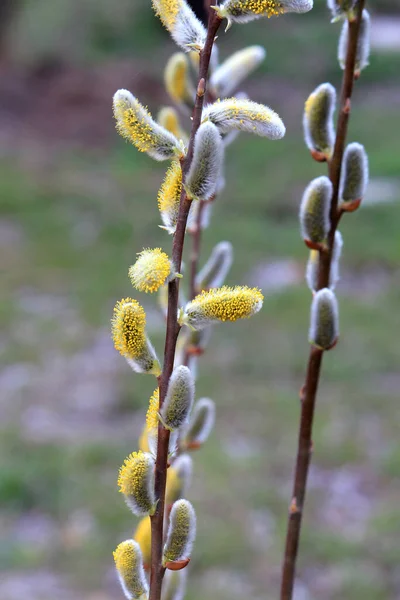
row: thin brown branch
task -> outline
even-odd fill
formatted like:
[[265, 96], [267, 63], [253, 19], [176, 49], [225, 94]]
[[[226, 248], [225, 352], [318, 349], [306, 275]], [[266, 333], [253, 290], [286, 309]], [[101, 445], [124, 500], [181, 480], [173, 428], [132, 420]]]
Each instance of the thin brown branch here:
[[[160, 600], [163, 578], [165, 570], [162, 565], [163, 531], [169, 436], [169, 432], [160, 423], [158, 429], [158, 442], [155, 475], [155, 494], [158, 501], [156, 512], [151, 518], [151, 565], [150, 588], [150, 600]], [[182, 165], [183, 176], [187, 173], [192, 160], [194, 139], [196, 133], [200, 125], [210, 58], [215, 36], [221, 22], [214, 11], [211, 11], [208, 26], [207, 37], [205, 46], [200, 56], [199, 81], [193, 114], [193, 121], [187, 154]], [[168, 309], [163, 371], [159, 379], [160, 399], [160, 408], [163, 403], [174, 364], [176, 343], [179, 332], [177, 317], [179, 289], [179, 279], [174, 279], [168, 286]], [[172, 259], [177, 271], [181, 270], [182, 255], [188, 215], [191, 203], [183, 190], [181, 195], [179, 212], [177, 225], [173, 240]]]
[[[312, 432], [314, 413], [323, 356], [323, 351], [312, 346], [309, 356], [304, 387], [302, 393], [301, 414], [292, 499], [289, 512], [280, 597], [281, 600], [292, 600], [297, 558], [309, 467], [312, 451]], [[328, 238], [329, 252], [320, 252], [319, 261], [318, 290], [329, 286], [332, 251], [334, 239], [340, 216], [338, 209], [339, 188], [342, 163], [346, 140], [349, 116], [349, 110], [353, 88], [357, 46], [364, 0], [359, 0], [357, 7], [357, 18], [349, 24], [349, 41], [347, 51], [346, 62], [343, 76], [335, 144], [333, 154], [329, 164], [329, 176], [333, 186], [333, 194], [330, 212], [330, 218], [331, 226]]]

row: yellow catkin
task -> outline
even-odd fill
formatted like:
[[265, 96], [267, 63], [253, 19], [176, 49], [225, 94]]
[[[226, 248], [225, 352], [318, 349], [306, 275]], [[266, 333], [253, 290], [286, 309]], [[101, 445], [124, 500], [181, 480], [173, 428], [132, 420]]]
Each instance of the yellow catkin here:
[[148, 587], [143, 570], [142, 558], [140, 550], [137, 544], [132, 540], [126, 540], [118, 545], [113, 554], [117, 571], [121, 580], [124, 590], [128, 593], [130, 598], [135, 599], [140, 598], [148, 592]]
[[131, 453], [125, 460], [119, 471], [118, 484], [120, 492], [124, 494], [126, 500], [128, 505], [136, 516], [142, 516], [153, 513], [155, 500], [152, 485], [152, 481], [154, 465], [154, 459], [148, 454], [140, 451]]
[[148, 410], [146, 416], [146, 426], [147, 432], [157, 427], [159, 421], [158, 417], [159, 403], [159, 388], [156, 388], [151, 397], [150, 397]]
[[203, 292], [194, 298], [191, 305], [200, 309], [206, 318], [215, 319], [222, 321], [234, 321], [251, 316], [263, 300], [263, 296], [261, 292], [258, 288], [249, 288], [245, 286], [237, 286], [233, 288], [226, 286], [222, 286], [224, 287], [211, 289]]
[[138, 117], [137, 111], [135, 111], [133, 107], [129, 107], [122, 101], [116, 101], [114, 108], [114, 114], [117, 121], [116, 127], [119, 134], [126, 139], [135, 145], [140, 152], [148, 152], [154, 144], [154, 133], [150, 124], [146, 121], [146, 117], [151, 121], [151, 116], [149, 112], [145, 107], [141, 106], [143, 117]]
[[173, 161], [167, 172], [158, 194], [158, 205], [164, 225], [170, 233], [173, 233], [175, 229], [179, 210], [179, 205], [182, 187], [182, 171], [179, 162]]
[[168, 470], [167, 473], [166, 491], [165, 498], [166, 505], [169, 505], [176, 501], [180, 497], [180, 493], [182, 488], [182, 482], [180, 478], [177, 470], [171, 465]]
[[172, 107], [167, 106], [162, 108], [159, 112], [157, 117], [158, 123], [162, 126], [168, 131], [177, 137], [177, 139], [182, 139], [185, 141], [187, 137], [186, 133], [182, 130], [179, 119], [177, 111]]
[[142, 552], [144, 567], [147, 568], [150, 566], [151, 554], [151, 522], [149, 516], [144, 516], [139, 522], [134, 533], [133, 539], [139, 543]]
[[136, 263], [129, 268], [129, 276], [134, 287], [140, 291], [148, 293], [156, 292], [165, 282], [171, 271], [171, 264], [168, 255], [159, 248], [153, 249], [146, 249], [139, 253]]
[[179, 104], [189, 101], [193, 101], [194, 91], [190, 83], [189, 76], [189, 65], [188, 60], [185, 54], [181, 52], [173, 54], [167, 63], [164, 75], [164, 80], [167, 91], [172, 99]]
[[135, 300], [128, 297], [118, 302], [114, 308], [114, 314], [112, 320], [112, 335], [115, 348], [119, 351], [121, 355], [127, 358], [134, 359], [140, 356], [145, 348], [146, 342], [145, 334], [146, 316], [143, 307]]
[[229, 3], [230, 7], [230, 11], [233, 15], [237, 12], [248, 12], [257, 15], [264, 15], [268, 17], [278, 16], [284, 13], [284, 9], [281, 2], [277, 2], [276, 0], [233, 0]]
[[181, 4], [181, 0], [153, 0], [152, 4], [156, 14], [160, 19], [165, 27], [169, 30], [175, 25], [177, 17]]

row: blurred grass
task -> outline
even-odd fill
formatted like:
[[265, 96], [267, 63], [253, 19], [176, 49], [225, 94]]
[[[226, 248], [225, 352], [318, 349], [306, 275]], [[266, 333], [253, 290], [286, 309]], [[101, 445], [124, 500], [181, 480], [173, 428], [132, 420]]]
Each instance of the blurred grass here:
[[[134, 522], [116, 490], [116, 472], [124, 457], [134, 449], [153, 382], [131, 374], [120, 359], [112, 392], [106, 390], [83, 416], [86, 434], [71, 441], [54, 430], [50, 441], [25, 434], [35, 405], [60, 411], [67, 391], [46, 388], [45, 380], [52, 377], [51, 355], [66, 363], [82, 351], [90, 357], [91, 341], [98, 331], [107, 330], [114, 300], [130, 293], [127, 269], [143, 246], [161, 245], [168, 250], [170, 239], [155, 225], [159, 224], [155, 197], [165, 169], [116, 139], [113, 148], [93, 151], [64, 149], [49, 157], [46, 169], [22, 166], [12, 157], [3, 157], [0, 167], [1, 220], [15, 234], [2, 250], [6, 273], [0, 310], [6, 345], [1, 348], [4, 366], [34, 365], [37, 376], [27, 381], [4, 411], [0, 448], [1, 466], [0, 499], [6, 525], [0, 551], [3, 568], [35, 570], [45, 567], [68, 574], [83, 597], [105, 586], [118, 598], [111, 574], [104, 584], [100, 574], [111, 571], [111, 550], [132, 531]], [[342, 339], [337, 349], [325, 357], [315, 432], [314, 474], [305, 515], [300, 562], [300, 578], [310, 592], [307, 598], [369, 600], [398, 597], [398, 479], [400, 456], [397, 446], [400, 295], [398, 286], [400, 205], [398, 201], [367, 206], [343, 219], [345, 285], [339, 288]], [[218, 408], [217, 428], [208, 444], [195, 457], [195, 477], [190, 495], [198, 512], [198, 534], [187, 598], [197, 600], [209, 595], [218, 600], [244, 596], [276, 598], [299, 414], [298, 391], [302, 383], [307, 352], [307, 334], [310, 294], [303, 284], [272, 292], [267, 285], [264, 311], [250, 322], [216, 328], [211, 346], [201, 363], [197, 394], [215, 398]], [[254, 266], [263, 266], [278, 259], [292, 259], [302, 270], [308, 256], [298, 234], [297, 209], [303, 188], [311, 178], [324, 172], [324, 166], [313, 163], [303, 145], [300, 123], [304, 97], [323, 79], [340, 80], [334, 58], [336, 31], [318, 9], [313, 16], [234, 29], [220, 44], [225, 55], [234, 47], [265, 40], [269, 54], [264, 68], [252, 81], [257, 96], [294, 92], [293, 102], [282, 102], [288, 136], [278, 144], [242, 136], [227, 152], [227, 189], [216, 205], [211, 228], [204, 234], [203, 257], [222, 239], [233, 241], [236, 259], [228, 283], [250, 283]], [[390, 178], [398, 187], [400, 174], [398, 108], [384, 100], [393, 87], [400, 56], [376, 56], [357, 87], [349, 137], [364, 144], [368, 150], [372, 177]], [[110, 54], [140, 56], [159, 78], [165, 57], [164, 32], [154, 23], [150, 10], [134, 12], [136, 18], [114, 32], [100, 11], [83, 53], [86, 61], [97, 61]], [[21, 515], [46, 514], [56, 525], [56, 538], [39, 548], [14, 534]], [[37, 311], [31, 302], [36, 298], [63, 298], [73, 313]], [[103, 441], [92, 437], [99, 418], [111, 425]], [[89, 511], [92, 520], [89, 529], [72, 524], [81, 511]], [[154, 321], [152, 336], [161, 354], [163, 334], [158, 320]], [[155, 300], [141, 297], [154, 316]], [[118, 428], [132, 421], [132, 432]], [[337, 490], [331, 482], [345, 480]], [[381, 86], [381, 96], [370, 85]]]

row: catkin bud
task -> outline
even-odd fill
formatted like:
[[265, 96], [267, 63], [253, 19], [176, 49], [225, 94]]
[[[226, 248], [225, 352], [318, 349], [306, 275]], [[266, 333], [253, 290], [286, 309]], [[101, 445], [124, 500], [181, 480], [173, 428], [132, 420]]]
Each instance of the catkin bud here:
[[146, 315], [142, 306], [135, 300], [131, 298], [125, 298], [118, 302], [114, 308], [114, 314], [111, 322], [112, 326], [112, 335], [115, 347], [126, 360], [133, 370], [139, 373], [146, 373], [158, 376], [161, 371], [160, 366], [155, 351], [145, 333]]
[[168, 169], [164, 180], [158, 194], [158, 205], [160, 213], [165, 229], [171, 234], [175, 233], [178, 217], [180, 200], [182, 188], [182, 171], [179, 163], [174, 161]]
[[190, 370], [185, 366], [179, 366], [173, 372], [170, 378], [168, 385], [167, 393], [162, 406], [160, 413], [162, 421], [165, 427], [170, 430], [177, 430], [185, 423], [191, 410], [194, 398], [194, 382]]
[[161, 600], [183, 600], [185, 594], [186, 586], [186, 571], [184, 570], [175, 571], [167, 570], [164, 577], [162, 589]]
[[164, 80], [167, 92], [174, 101], [179, 104], [186, 104], [193, 108], [195, 92], [190, 76], [189, 69], [189, 62], [187, 57], [183, 52], [178, 52], [171, 56], [166, 65], [164, 73]]
[[199, 128], [195, 136], [193, 157], [185, 182], [185, 188], [189, 198], [200, 200], [208, 200], [214, 195], [223, 160], [223, 145], [221, 137], [216, 126], [210, 122], [204, 122]]
[[263, 302], [263, 296], [259, 289], [245, 286], [236, 286], [232, 288], [227, 286], [203, 291], [187, 304], [183, 312], [180, 316], [180, 321], [194, 329], [201, 329], [217, 322], [232, 321], [250, 317], [255, 314], [261, 309]]
[[181, 443], [183, 448], [192, 449], [196, 449], [203, 445], [209, 436], [214, 426], [215, 420], [215, 404], [210, 398], [202, 398], [195, 404], [193, 412], [191, 416], [188, 428], [185, 432]]
[[[340, 278], [339, 270], [340, 264], [340, 260], [343, 244], [343, 239], [340, 232], [336, 230], [335, 234], [334, 243], [332, 251], [332, 255], [330, 271], [329, 289], [334, 290]], [[309, 289], [314, 292], [318, 289], [318, 281], [319, 259], [320, 255], [318, 250], [311, 250], [306, 270], [306, 279]]]
[[[200, 229], [203, 230], [209, 226], [213, 208], [214, 203], [211, 201], [203, 203], [199, 202], [192, 202], [189, 212], [188, 220], [187, 225], [187, 231], [194, 234], [197, 230], [198, 220], [198, 213], [201, 209], [200, 222]], [[220, 178], [218, 178], [217, 187], [215, 191], [215, 195], [218, 193]]]
[[283, 138], [285, 131], [285, 127], [278, 114], [268, 107], [246, 99], [229, 98], [209, 105], [203, 110], [202, 121], [208, 120], [215, 124], [221, 133], [227, 133], [233, 130], [245, 131], [251, 133], [274, 140]]
[[128, 600], [141, 600], [147, 599], [149, 588], [144, 571], [143, 566], [142, 554], [138, 543], [133, 540], [126, 540], [118, 545], [113, 554], [119, 580], [125, 595]]
[[309, 339], [310, 343], [320, 349], [325, 350], [331, 349], [336, 343], [339, 333], [339, 322], [337, 301], [334, 293], [329, 288], [324, 288], [315, 294], [312, 301], [310, 322]]
[[[357, 46], [355, 68], [355, 75], [358, 76], [365, 67], [369, 65], [370, 43], [370, 17], [368, 11], [363, 9]], [[341, 67], [343, 70], [345, 67], [348, 47], [349, 29], [349, 25], [346, 19], [343, 24], [338, 44], [338, 60]]]
[[157, 118], [158, 123], [168, 131], [172, 133], [178, 140], [182, 140], [186, 144], [188, 137], [185, 131], [182, 129], [177, 111], [173, 107], [167, 106], [160, 109], [158, 113]]
[[364, 197], [368, 183], [369, 176], [368, 159], [364, 146], [358, 143], [351, 143], [346, 148], [343, 159], [342, 172], [340, 190], [340, 197], [343, 202], [352, 202], [360, 200]]
[[329, 83], [324, 83], [316, 88], [306, 101], [303, 119], [303, 126], [305, 141], [306, 145], [317, 160], [325, 160], [330, 158], [333, 150], [335, 135], [333, 120], [333, 116], [336, 103], [336, 92], [334, 87]]
[[150, 112], [127, 90], [121, 89], [115, 93], [113, 101], [114, 116], [117, 123], [116, 127], [121, 136], [128, 140], [137, 147], [139, 151], [144, 152], [156, 160], [161, 161], [175, 158], [179, 158], [183, 156], [183, 145], [176, 139], [174, 135], [162, 127], [152, 119]]
[[124, 496], [127, 504], [132, 511], [137, 516], [142, 516], [154, 513], [156, 503], [154, 493], [154, 473], [155, 463], [153, 458], [150, 454], [140, 451], [131, 453], [125, 460], [119, 472], [118, 482], [119, 490]]
[[232, 22], [245, 23], [263, 17], [269, 18], [291, 12], [300, 13], [305, 13], [312, 9], [313, 5], [313, 0], [225, 0], [219, 7], [213, 7], [221, 18], [226, 18], [228, 21], [227, 30]]
[[167, 254], [162, 251], [160, 247], [153, 249], [146, 249], [139, 253], [137, 261], [129, 269], [129, 276], [134, 287], [140, 291], [151, 293], [155, 292], [168, 281], [175, 276], [171, 267], [171, 262]]
[[173, 463], [169, 468], [167, 472], [167, 476], [165, 500], [167, 506], [172, 504], [177, 500], [185, 496], [191, 480], [192, 472], [192, 460], [188, 454], [182, 454], [175, 459]]
[[196, 533], [196, 517], [194, 509], [191, 503], [184, 499], [180, 499], [173, 504], [170, 515], [170, 519], [166, 541], [163, 553], [163, 566], [166, 566], [167, 563], [179, 561], [186, 559], [190, 559], [192, 548]]
[[187, 52], [194, 48], [199, 51], [203, 49], [207, 33], [203, 25], [196, 16], [185, 0], [152, 0], [153, 7], [157, 15], [171, 35], [177, 45]]
[[353, 9], [356, 3], [356, 0], [327, 0], [328, 7], [331, 11], [332, 15], [332, 20], [333, 22], [352, 14], [353, 13]]
[[151, 560], [151, 521], [149, 516], [144, 516], [139, 522], [135, 530], [133, 538], [139, 545], [142, 553], [143, 563], [144, 568], [147, 569], [149, 568]]
[[329, 231], [330, 225], [329, 214], [332, 195], [332, 184], [328, 177], [322, 176], [311, 181], [304, 192], [300, 208], [299, 217], [302, 237], [310, 247], [323, 243]]
[[219, 287], [223, 284], [232, 264], [233, 258], [233, 248], [231, 242], [223, 241], [216, 245], [213, 249], [209, 259], [204, 266], [196, 276], [196, 289], [200, 291], [206, 289]]
[[210, 83], [215, 93], [215, 97], [226, 97], [232, 93], [248, 75], [249, 75], [259, 66], [266, 56], [266, 51], [262, 46], [254, 45], [235, 52], [215, 70], [210, 79]]

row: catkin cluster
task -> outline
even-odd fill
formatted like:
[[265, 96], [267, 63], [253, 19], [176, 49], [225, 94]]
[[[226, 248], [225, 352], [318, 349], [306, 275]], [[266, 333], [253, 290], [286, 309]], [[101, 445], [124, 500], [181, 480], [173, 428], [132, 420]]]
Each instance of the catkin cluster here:
[[[206, 397], [195, 401], [195, 386], [198, 357], [205, 351], [215, 324], [252, 317], [261, 309], [264, 297], [258, 288], [224, 285], [233, 261], [233, 247], [229, 241], [221, 241], [213, 249], [208, 260], [188, 278], [183, 265], [175, 264], [170, 253], [160, 247], [142, 249], [127, 270], [130, 281], [137, 293], [157, 294], [162, 315], [171, 314], [170, 288], [179, 291], [179, 304], [176, 326], [178, 333], [175, 355], [171, 357], [174, 367], [162, 399], [159, 386], [151, 393], [145, 422], [138, 443], [138, 450], [130, 453], [119, 471], [118, 486], [132, 512], [140, 518], [131, 538], [120, 544], [114, 553], [115, 563], [123, 591], [128, 599], [147, 600], [149, 591], [149, 572], [152, 561], [151, 523], [158, 515], [160, 500], [155, 493], [159, 454], [169, 454], [166, 483], [162, 566], [166, 568], [162, 600], [182, 600], [186, 578], [182, 570], [189, 562], [196, 531], [196, 516], [193, 506], [186, 498], [192, 474], [192, 452], [202, 447], [212, 432], [216, 413], [214, 401]], [[207, 91], [198, 129], [190, 132], [190, 120], [183, 124], [180, 115], [192, 115], [198, 83], [199, 60], [207, 40], [207, 30], [196, 17], [186, 0], [152, 0], [154, 11], [181, 50], [169, 57], [164, 73], [165, 88], [174, 105], [161, 107], [155, 120], [147, 108], [129, 91], [121, 89], [113, 97], [113, 110], [118, 134], [155, 160], [169, 163], [154, 206], [158, 205], [162, 229], [173, 236], [173, 247], [183, 238], [176, 233], [197, 235], [210, 224], [213, 204], [219, 200], [225, 184], [224, 171], [225, 149], [240, 133], [249, 133], [271, 140], [280, 140], [285, 134], [285, 126], [277, 113], [266, 105], [251, 100], [238, 88], [247, 76], [256, 70], [266, 56], [264, 48], [255, 44], [236, 52], [220, 62], [217, 46], [212, 42]], [[162, 367], [146, 332], [146, 311], [137, 299], [127, 297], [116, 303], [112, 320], [112, 333], [115, 347], [136, 372], [162, 377]], [[312, 8], [313, 0], [226, 0], [215, 8], [215, 20], [242, 23], [261, 17], [279, 16], [289, 12], [305, 13]], [[344, 187], [343, 202], [358, 189], [353, 177], [352, 184]], [[325, 236], [313, 235], [309, 238], [323, 242], [328, 228], [325, 209]], [[349, 152], [348, 169], [352, 169], [354, 152]], [[188, 141], [191, 137], [194, 143], [189, 152]]]

